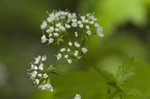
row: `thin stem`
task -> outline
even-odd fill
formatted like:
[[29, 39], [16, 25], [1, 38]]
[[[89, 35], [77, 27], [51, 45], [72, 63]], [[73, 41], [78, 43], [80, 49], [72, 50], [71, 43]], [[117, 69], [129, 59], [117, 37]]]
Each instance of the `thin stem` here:
[[96, 66], [93, 67], [96, 72], [108, 81], [110, 81], [109, 77], [108, 77]]
[[[109, 85], [113, 86], [116, 90], [112, 95], [110, 95], [109, 99], [111, 99], [120, 92], [124, 93], [122, 89], [114, 82], [107, 76], [96, 66], [93, 67], [95, 71], [105, 79], [107, 80]], [[112, 81], [112, 82], [111, 83], [111, 81]]]

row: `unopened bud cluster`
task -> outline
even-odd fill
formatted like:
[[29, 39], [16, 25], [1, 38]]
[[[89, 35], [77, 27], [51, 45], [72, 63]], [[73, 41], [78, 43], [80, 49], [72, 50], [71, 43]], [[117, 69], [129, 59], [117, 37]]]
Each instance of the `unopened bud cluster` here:
[[53, 91], [53, 88], [49, 81], [49, 77], [46, 71], [46, 67], [43, 66], [45, 66], [44, 62], [46, 61], [47, 57], [45, 56], [39, 56], [37, 57], [36, 57], [34, 61], [32, 62], [34, 63], [31, 63], [29, 71], [29, 75], [31, 80], [32, 80], [34, 85], [43, 90], [46, 90]]
[[93, 35], [98, 35], [99, 37], [103, 37], [104, 35], [102, 32], [102, 27], [97, 23], [97, 19], [91, 14], [89, 14], [89, 13], [84, 16], [79, 16], [75, 13], [71, 13], [66, 11], [55, 11], [51, 13], [50, 13], [46, 19], [42, 22], [41, 27], [43, 34], [41, 38], [41, 42], [44, 43], [51, 44], [49, 45], [55, 44], [61, 47], [56, 55], [57, 60], [64, 59], [65, 59], [67, 63], [71, 64], [72, 63], [74, 59], [80, 59], [88, 50], [89, 49], [85, 47], [85, 44], [89, 37]]

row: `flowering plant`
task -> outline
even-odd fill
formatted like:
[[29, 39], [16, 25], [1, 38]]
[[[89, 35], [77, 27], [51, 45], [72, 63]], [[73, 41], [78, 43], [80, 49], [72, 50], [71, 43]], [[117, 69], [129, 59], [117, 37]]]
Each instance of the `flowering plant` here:
[[[104, 37], [104, 35], [102, 32], [102, 27], [97, 23], [97, 19], [93, 15], [89, 13], [84, 16], [80, 16], [75, 13], [71, 13], [66, 11], [54, 11], [51, 13], [49, 13], [47, 18], [42, 22], [41, 27], [42, 32], [41, 41], [42, 44], [47, 44], [50, 46], [56, 46], [60, 49], [57, 51], [56, 58], [56, 62], [60, 60], [62, 60], [66, 63], [71, 64], [76, 60], [80, 60], [88, 51], [88, 49], [86, 45], [91, 36], [92, 36], [96, 35], [100, 37]], [[52, 64], [48, 66], [45, 64], [46, 59], [47, 61], [47, 57], [46, 55], [42, 56], [38, 55], [35, 59], [30, 65], [30, 67], [28, 71], [30, 78], [35, 86], [42, 90], [48, 90], [52, 92], [54, 91], [54, 89], [51, 83], [51, 79], [49, 76], [50, 73], [55, 72], [55, 65], [52, 65]], [[75, 94], [77, 95], [73, 98], [76, 99], [81, 99], [81, 98], [80, 94]]]

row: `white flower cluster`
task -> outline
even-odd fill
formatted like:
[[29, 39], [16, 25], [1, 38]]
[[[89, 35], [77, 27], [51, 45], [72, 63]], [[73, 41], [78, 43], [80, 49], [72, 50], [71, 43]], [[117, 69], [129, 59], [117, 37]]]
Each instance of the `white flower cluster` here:
[[[44, 32], [43, 36], [41, 38], [41, 42], [44, 43], [48, 42], [48, 44], [50, 44], [56, 42], [57, 42], [58, 39], [56, 38], [63, 37], [67, 33], [65, 32], [69, 32], [68, 30], [75, 28], [77, 29], [75, 30], [79, 30], [77, 31], [71, 31], [73, 32], [75, 37], [78, 37], [82, 35], [80, 34], [84, 34], [80, 31], [84, 30], [85, 30], [85, 31], [88, 36], [92, 35], [92, 33], [95, 34], [92, 32], [95, 32], [91, 30], [94, 28], [96, 29], [96, 32], [98, 35], [98, 36], [103, 37], [104, 35], [102, 33], [102, 29], [98, 23], [95, 21], [97, 20], [92, 14], [88, 14], [85, 16], [78, 16], [74, 13], [71, 13], [63, 11], [60, 11], [56, 12], [58, 11], [50, 13], [47, 19], [43, 21], [42, 25], [41, 23], [41, 28]], [[79, 33], [77, 32], [79, 31]]]
[[60, 49], [58, 54], [56, 56], [57, 60], [60, 60], [62, 58], [66, 60], [67, 62], [67, 63], [71, 64], [74, 58], [75, 59], [80, 59], [81, 58], [83, 54], [87, 53], [88, 49], [84, 47], [81, 47], [80, 43], [76, 42], [78, 41], [73, 42], [69, 41], [71, 42], [68, 42], [68, 46]]
[[48, 15], [47, 19], [43, 21], [41, 25], [41, 29], [43, 32], [43, 34], [41, 38], [41, 42], [43, 43], [52, 44], [61, 44], [65, 46], [61, 48], [60, 49], [56, 56], [57, 60], [60, 60], [61, 58], [65, 59], [70, 65], [72, 63], [74, 59], [79, 59], [89, 50], [85, 47], [85, 43], [91, 35], [99, 35], [97, 36], [102, 37], [105, 35], [101, 32], [103, 31], [101, 26], [97, 23], [97, 19], [91, 14], [89, 13], [84, 16], [79, 16], [75, 13], [71, 13], [66, 11], [54, 11]]
[[36, 57], [33, 63], [32, 62], [30, 66], [29, 73], [30, 77], [33, 82], [34, 85], [43, 90], [46, 90], [53, 91], [53, 87], [52, 86], [49, 82], [48, 76], [49, 77], [45, 70], [44, 65], [45, 60], [46, 62], [47, 57], [45, 56], [39, 56], [37, 57]]
[[81, 99], [81, 95], [80, 94], [76, 94], [74, 98], [75, 99]]
[[[66, 11], [55, 11], [51, 13], [50, 13], [46, 19], [42, 22], [41, 27], [42, 32], [43, 30], [43, 34], [41, 37], [41, 43], [45, 43], [51, 45], [55, 45], [60, 46], [60, 48], [57, 53], [56, 56], [57, 60], [64, 59], [68, 64], [72, 64], [75, 59], [81, 59], [82, 56], [88, 52], [88, 48], [86, 47], [85, 46], [89, 39], [87, 39], [93, 35], [96, 35], [100, 37], [102, 37], [105, 35], [101, 32], [103, 31], [101, 26], [97, 23], [97, 19], [91, 14], [87, 14], [84, 16], [79, 16], [75, 13], [71, 13]], [[54, 72], [52, 71], [56, 69], [54, 68], [49, 67], [47, 68], [43, 66], [45, 65], [44, 62], [46, 61], [47, 57], [45, 56], [39, 56], [35, 58], [34, 62], [30, 65], [29, 74], [32, 81], [35, 86], [42, 90], [46, 90], [53, 91], [53, 87], [50, 82], [50, 78], [48, 74]], [[75, 94], [77, 95], [73, 98], [76, 99], [81, 99], [81, 97], [79, 94]]]

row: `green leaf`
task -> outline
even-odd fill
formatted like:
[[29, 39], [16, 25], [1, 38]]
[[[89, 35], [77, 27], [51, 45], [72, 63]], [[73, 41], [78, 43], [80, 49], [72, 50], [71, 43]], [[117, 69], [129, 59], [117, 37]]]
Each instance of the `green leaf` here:
[[134, 67], [134, 75], [128, 78], [128, 79], [122, 86], [123, 90], [130, 95], [134, 96], [134, 95], [136, 96], [137, 95], [141, 97], [142, 98], [146, 97], [146, 99], [149, 99], [147, 98], [149, 95], [150, 89], [149, 91], [150, 84], [149, 86], [150, 80], [148, 75], [150, 75], [150, 66], [146, 63], [139, 61], [138, 61], [132, 64], [129, 64], [133, 66], [131, 67]]
[[[84, 1], [80, 2], [79, 7], [78, 6], [80, 12], [95, 12], [95, 13], [99, 18], [99, 23], [103, 26], [104, 30], [105, 37], [111, 34], [113, 30], [114, 30], [120, 25], [129, 22], [129, 21], [136, 25], [140, 26], [146, 23], [147, 19], [147, 6], [149, 6], [150, 4], [149, 0], [82, 0]], [[84, 9], [84, 10], [81, 9], [85, 8]]]
[[99, 74], [95, 71], [93, 70], [89, 70], [91, 71], [82, 72], [84, 71], [80, 72], [71, 72], [67, 74], [60, 76], [54, 81], [56, 92], [56, 98], [60, 99], [64, 99], [73, 98], [73, 96], [77, 93], [82, 94], [80, 95], [84, 98], [82, 99], [107, 99], [109, 96], [114, 90], [114, 89], [110, 87], [107, 83], [105, 78], [104, 78]]
[[139, 25], [144, 24], [144, 23], [146, 20], [146, 14], [147, 14], [144, 4], [143, 0], [100, 0], [99, 5], [97, 5], [96, 12], [97, 13], [98, 13], [101, 18], [101, 22], [103, 23], [104, 29], [104, 30], [109, 31], [113, 30], [115, 27], [125, 22], [130, 21], [131, 21], [137, 25]]

